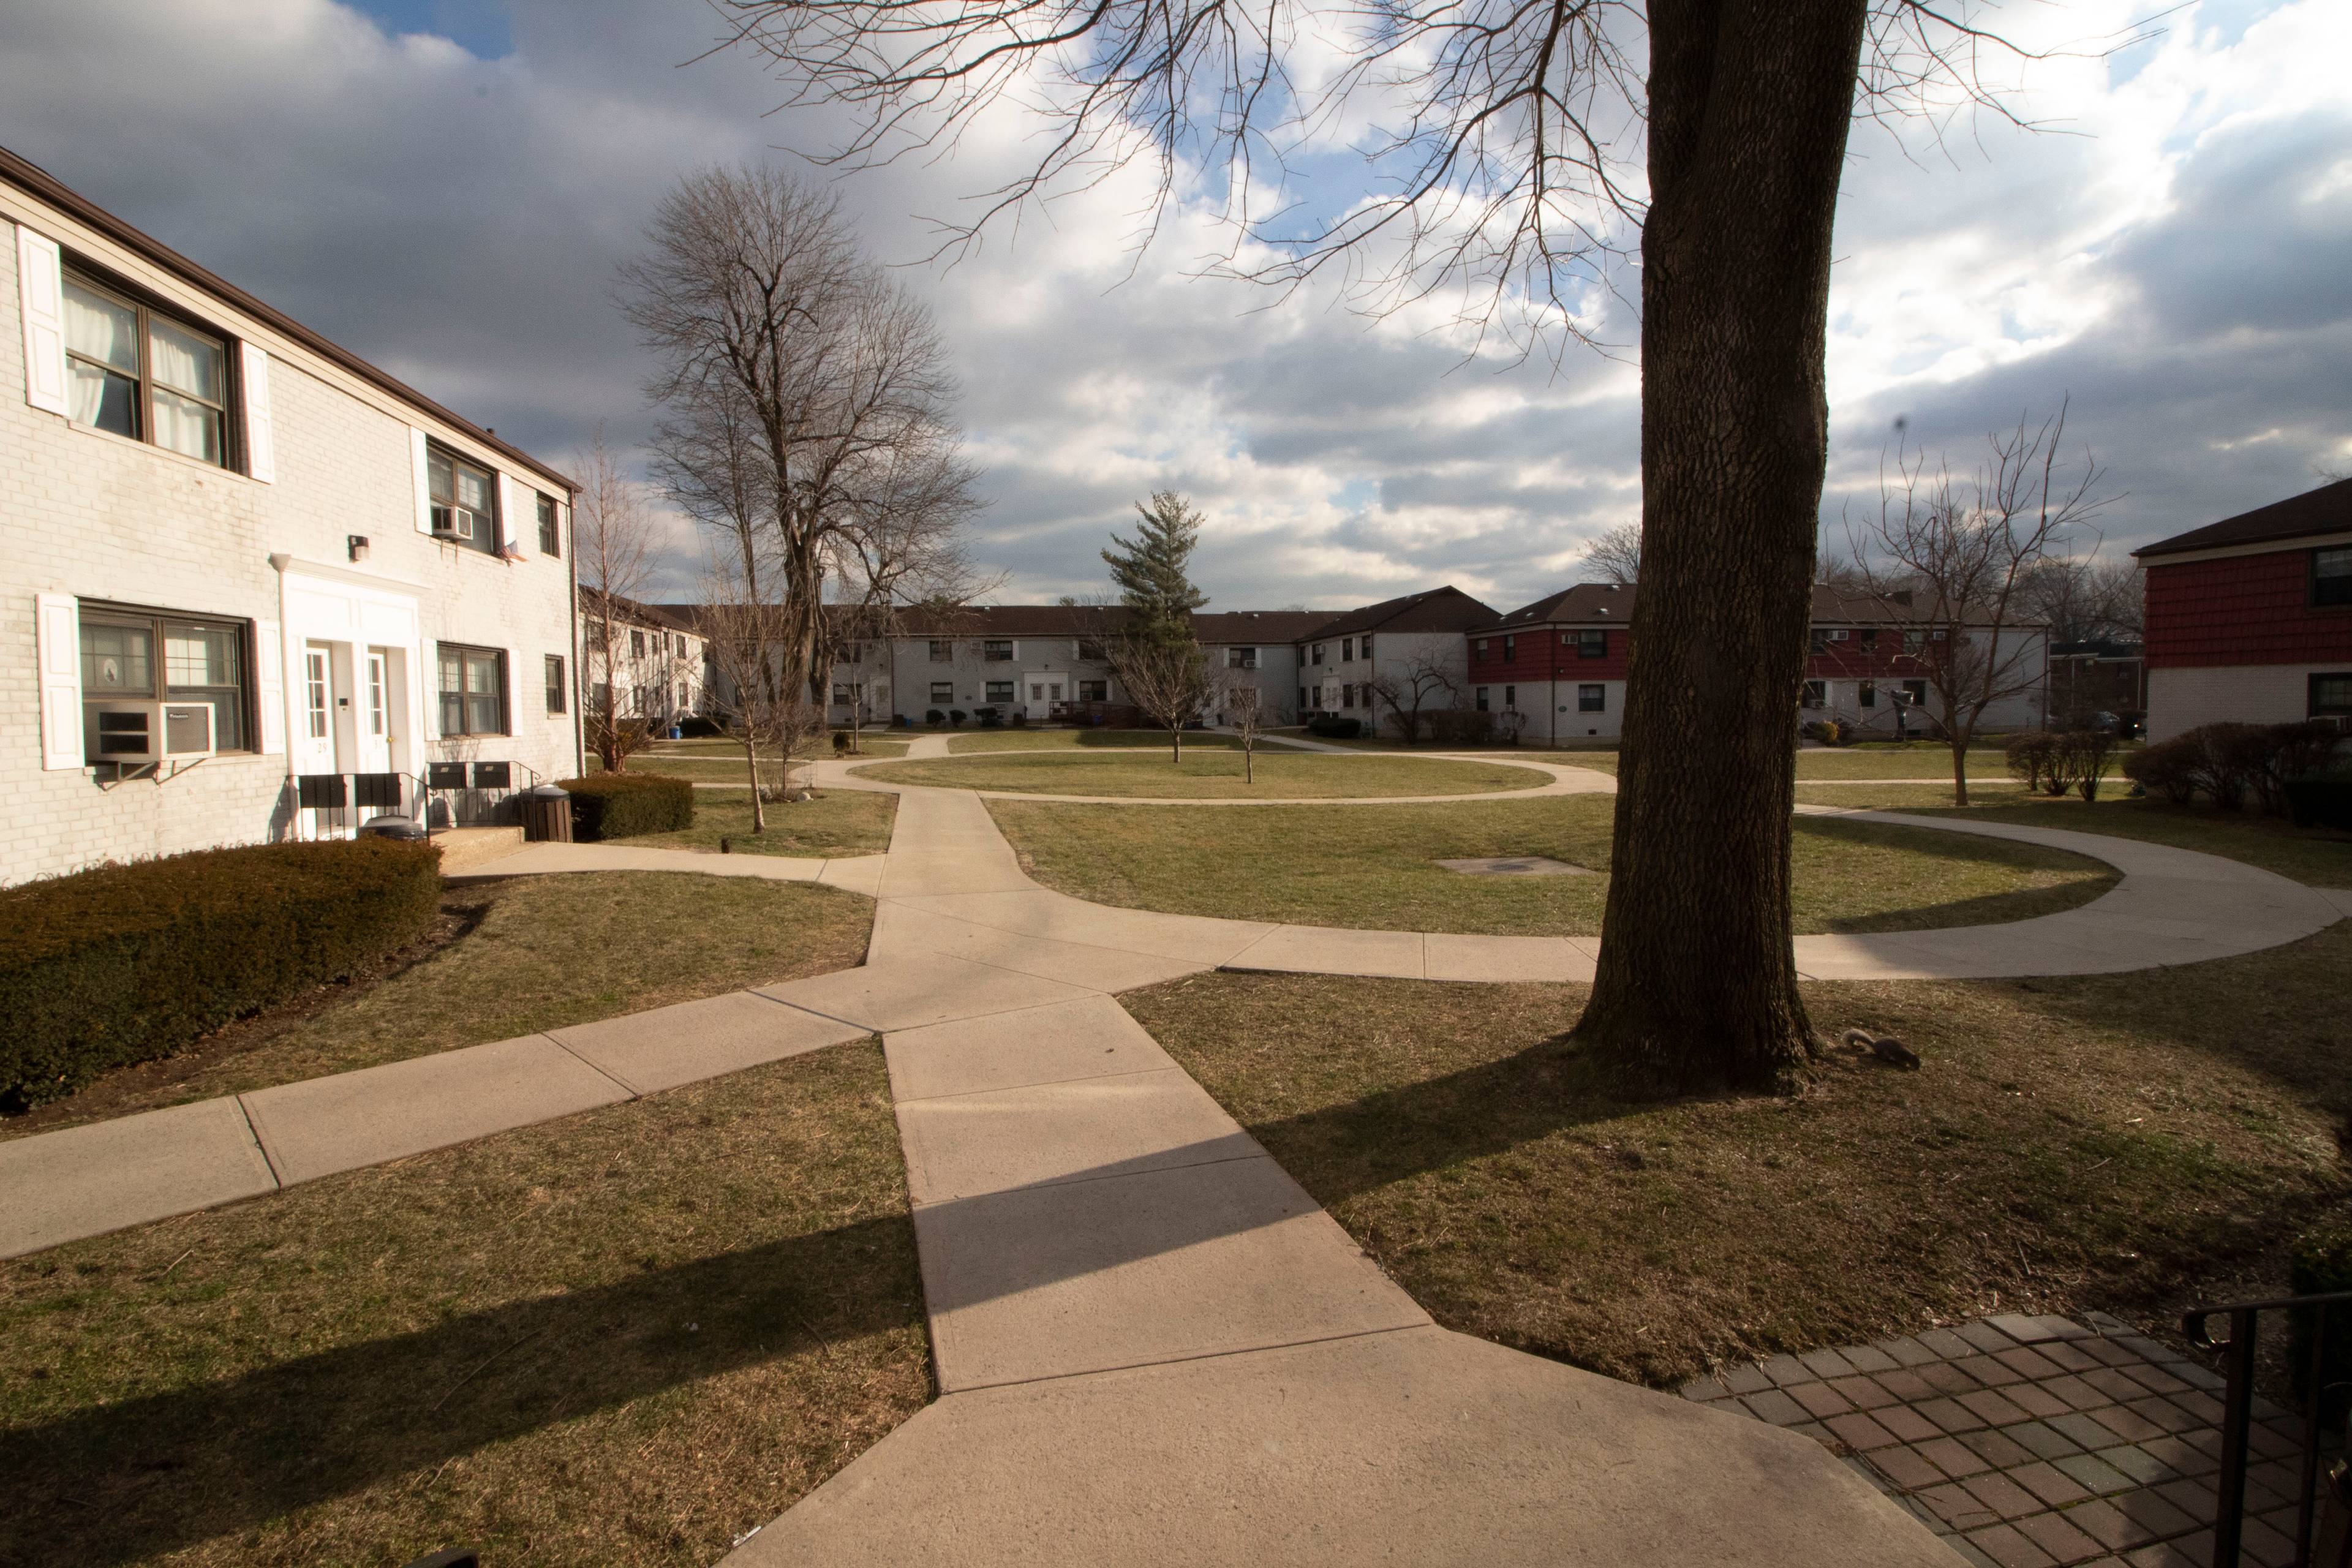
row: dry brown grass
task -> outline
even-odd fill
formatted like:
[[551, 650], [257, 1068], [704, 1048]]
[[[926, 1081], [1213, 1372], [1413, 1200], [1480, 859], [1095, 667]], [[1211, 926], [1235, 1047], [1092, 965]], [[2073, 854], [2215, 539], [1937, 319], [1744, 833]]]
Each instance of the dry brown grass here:
[[930, 1390], [920, 1288], [882, 1057], [873, 1043], [843, 1046], [700, 1085], [0, 1265], [1, 1563], [395, 1565], [447, 1544], [478, 1546], [490, 1564], [708, 1564], [921, 1406]]
[[[1437, 865], [1439, 859], [1538, 855], [1605, 872], [1610, 864], [1613, 796], [1590, 795], [1423, 805], [1159, 808], [990, 800], [990, 810], [1032, 875], [1048, 887], [1095, 901], [1178, 913], [1357, 928], [1491, 934], [1597, 935], [1609, 885], [1606, 876], [1470, 877]], [[2103, 864], [2037, 847], [1894, 826], [1800, 818], [1792, 847], [1794, 928], [1801, 932], [1919, 930], [2020, 920], [2078, 906], [2104, 893], [2116, 879]]]
[[1922, 1053], [1925, 1068], [1912, 1075], [1838, 1056], [1806, 1097], [1637, 1104], [1616, 1098], [1558, 1037], [1581, 1006], [1583, 989], [1219, 974], [1181, 980], [1127, 997], [1129, 1008], [1416, 1298], [1446, 1325], [1613, 1374], [1667, 1384], [1723, 1361], [1859, 1342], [1996, 1310], [2068, 1311], [2161, 1301], [2260, 1259], [2352, 1186], [2338, 1140], [2352, 1111], [2352, 1025], [2341, 995], [2352, 962], [2352, 924], [2300, 943], [2222, 963], [2115, 976], [2009, 983], [1808, 986], [1816, 1026], [1893, 1029]]
[[331, 987], [216, 1033], [179, 1056], [112, 1073], [77, 1095], [0, 1123], [0, 1137], [9, 1137], [584, 1023], [621, 1014], [854, 966], [863, 962], [873, 918], [871, 900], [819, 885], [633, 871], [526, 878], [450, 889], [443, 906], [461, 934], [413, 966], [348, 987]]
[[816, 858], [845, 857], [887, 853], [892, 834], [898, 796], [873, 791], [828, 790], [803, 801], [769, 803], [764, 809], [764, 831], [752, 835], [749, 789], [697, 791], [694, 826], [683, 830], [638, 836], [621, 841], [625, 847], [651, 847], [717, 852], [724, 837], [732, 852]]

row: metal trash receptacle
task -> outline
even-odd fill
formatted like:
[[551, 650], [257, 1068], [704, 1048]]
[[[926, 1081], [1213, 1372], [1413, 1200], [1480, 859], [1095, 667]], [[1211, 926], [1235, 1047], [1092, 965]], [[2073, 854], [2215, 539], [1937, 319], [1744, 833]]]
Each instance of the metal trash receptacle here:
[[569, 793], [557, 785], [543, 784], [521, 793], [520, 796], [520, 813], [526, 840], [530, 842], [572, 842], [572, 824]]

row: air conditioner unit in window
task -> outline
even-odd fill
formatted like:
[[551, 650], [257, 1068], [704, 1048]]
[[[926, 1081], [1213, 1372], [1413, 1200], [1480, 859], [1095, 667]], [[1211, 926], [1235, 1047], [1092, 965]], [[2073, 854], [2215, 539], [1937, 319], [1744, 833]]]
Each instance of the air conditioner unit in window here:
[[475, 537], [473, 514], [464, 509], [451, 506], [434, 505], [431, 510], [432, 531], [436, 537], [457, 540], [471, 541]]
[[151, 763], [167, 761], [194, 762], [215, 754], [215, 708], [205, 702], [147, 701], [106, 703], [94, 709], [95, 744], [89, 761], [122, 763]]

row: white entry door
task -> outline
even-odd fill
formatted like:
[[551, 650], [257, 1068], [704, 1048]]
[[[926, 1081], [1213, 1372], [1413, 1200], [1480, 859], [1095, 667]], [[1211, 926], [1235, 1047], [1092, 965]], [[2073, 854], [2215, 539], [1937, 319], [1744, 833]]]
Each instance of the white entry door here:
[[356, 730], [356, 771], [365, 773], [392, 772], [394, 692], [391, 655], [386, 648], [372, 647], [365, 650], [361, 674]]
[[338, 761], [338, 722], [335, 649], [332, 644], [312, 640], [304, 644], [297, 677], [296, 722], [289, 744], [295, 773], [310, 774], [342, 772]]
[[1068, 678], [1063, 672], [1040, 671], [1028, 674], [1024, 679], [1024, 711], [1029, 721], [1044, 721], [1050, 719], [1055, 707], [1069, 700]]

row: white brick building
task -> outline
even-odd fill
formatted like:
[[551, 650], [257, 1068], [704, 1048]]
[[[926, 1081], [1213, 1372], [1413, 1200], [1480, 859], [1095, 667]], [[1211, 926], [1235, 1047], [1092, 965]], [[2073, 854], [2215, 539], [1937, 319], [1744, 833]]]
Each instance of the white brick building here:
[[84, 200], [37, 168], [0, 150], [0, 298], [16, 319], [0, 326], [0, 884], [185, 849], [336, 831], [384, 810], [466, 814], [496, 805], [499, 763], [514, 787], [578, 771], [569, 480]]

